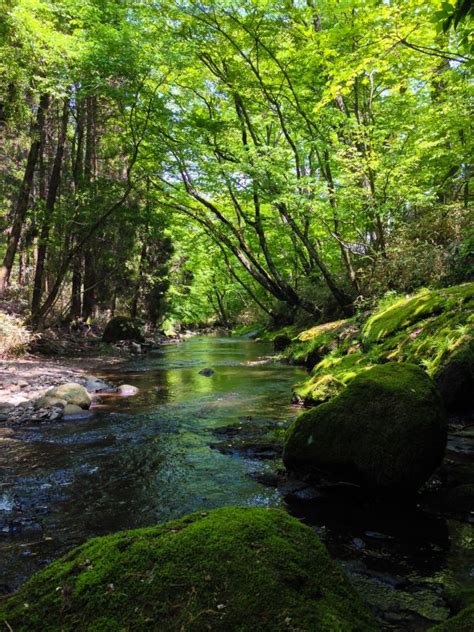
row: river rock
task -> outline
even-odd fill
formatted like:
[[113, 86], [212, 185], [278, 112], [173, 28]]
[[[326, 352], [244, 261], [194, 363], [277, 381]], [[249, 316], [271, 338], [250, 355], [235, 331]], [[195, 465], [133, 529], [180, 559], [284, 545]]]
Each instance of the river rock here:
[[124, 397], [128, 397], [133, 396], [137, 394], [139, 390], [137, 387], [130, 385], [126, 384], [123, 384], [118, 387], [117, 391], [120, 395]]
[[113, 392], [117, 390], [115, 386], [98, 378], [94, 376], [86, 376], [85, 389], [90, 393]]
[[0, 603], [0, 624], [8, 622], [9, 630], [35, 632], [46, 630], [132, 630], [137, 631], [215, 630], [276, 632], [281, 631], [348, 631], [373, 632], [378, 629], [372, 615], [312, 529], [279, 509], [224, 507], [216, 510], [200, 512], [173, 522], [92, 539], [35, 575], [16, 593]]
[[73, 404], [86, 409], [90, 407], [91, 403], [91, 398], [84, 386], [83, 385], [71, 382], [53, 388], [47, 391], [46, 396], [49, 397], [54, 397], [66, 401], [67, 404]]
[[199, 374], [203, 376], [208, 377], [212, 376], [215, 372], [212, 368], [205, 368], [200, 371], [199, 370]]
[[288, 469], [298, 474], [318, 478], [322, 472], [374, 491], [414, 492], [425, 482], [441, 462], [446, 444], [447, 425], [445, 411], [435, 384], [420, 367], [410, 364], [388, 363], [366, 370], [353, 379], [344, 391], [329, 402], [322, 404], [298, 417], [289, 429], [284, 450], [284, 463]]
[[114, 343], [123, 340], [130, 340], [138, 342], [143, 342], [144, 340], [139, 328], [131, 319], [122, 316], [118, 316], [110, 320], [106, 326], [102, 337], [105, 343]]
[[82, 408], [73, 404], [68, 404], [64, 409], [64, 418], [66, 421], [75, 420], [82, 420], [87, 419], [93, 415], [92, 411], [86, 409], [82, 409]]
[[40, 409], [48, 409], [53, 407], [57, 407], [64, 408], [67, 404], [66, 399], [48, 395], [44, 395], [36, 400], [33, 407], [37, 410]]

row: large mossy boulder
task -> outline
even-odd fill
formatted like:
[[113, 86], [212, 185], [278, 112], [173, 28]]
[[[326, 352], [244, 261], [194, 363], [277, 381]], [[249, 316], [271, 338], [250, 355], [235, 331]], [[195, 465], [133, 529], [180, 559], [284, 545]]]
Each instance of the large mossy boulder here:
[[319, 477], [322, 472], [376, 491], [388, 490], [400, 492], [414, 492], [426, 481], [440, 463], [444, 453], [446, 442], [446, 418], [444, 408], [435, 384], [418, 366], [405, 363], [389, 363], [367, 369], [354, 378], [344, 390], [332, 400], [313, 409], [298, 417], [290, 428], [285, 442], [284, 459], [286, 467], [300, 475]]
[[0, 621], [17, 632], [94, 630], [98, 632], [156, 630], [163, 632], [185, 630], [208, 631], [270, 632], [296, 630], [303, 632], [368, 631], [377, 629], [372, 617], [313, 531], [280, 510], [248, 508], [223, 508], [217, 510], [195, 514], [178, 521], [159, 526], [120, 533], [91, 540], [32, 577], [19, 592], [6, 600], [0, 608]]
[[80, 384], [71, 382], [49, 389], [46, 394], [46, 398], [53, 398], [64, 401], [68, 404], [74, 405], [79, 407], [82, 409], [88, 409], [91, 404], [91, 398], [84, 386]]
[[130, 340], [138, 342], [143, 342], [144, 339], [141, 333], [140, 329], [134, 321], [128, 318], [122, 316], [118, 316], [111, 319], [107, 324], [104, 330], [102, 338], [105, 343], [115, 343], [121, 340]]

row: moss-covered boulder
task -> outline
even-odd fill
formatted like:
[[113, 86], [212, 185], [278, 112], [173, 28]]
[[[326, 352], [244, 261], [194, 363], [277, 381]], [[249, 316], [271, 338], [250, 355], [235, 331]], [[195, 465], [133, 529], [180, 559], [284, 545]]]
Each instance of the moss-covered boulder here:
[[49, 389], [46, 394], [46, 398], [53, 398], [64, 401], [68, 404], [74, 405], [79, 407], [82, 409], [88, 409], [91, 404], [91, 398], [84, 386], [83, 385], [71, 382]]
[[287, 468], [301, 474], [319, 477], [322, 471], [341, 479], [358, 484], [373, 490], [416, 491], [428, 478], [441, 461], [446, 446], [446, 418], [441, 399], [434, 383], [420, 367], [406, 363], [390, 363], [369, 368], [361, 373], [336, 397], [298, 417], [290, 428], [285, 442], [284, 461]]
[[106, 326], [103, 333], [103, 341], [109, 343], [114, 343], [123, 340], [130, 340], [138, 342], [143, 342], [144, 339], [140, 329], [134, 321], [128, 318], [121, 316], [110, 319]]
[[162, 632], [183, 630], [202, 631], [278, 631], [363, 632], [377, 629], [371, 616], [312, 530], [280, 510], [241, 508], [224, 508], [192, 515], [179, 521], [94, 539], [79, 547], [31, 578], [23, 588], [0, 606], [0, 621], [17, 632], [94, 630], [98, 632], [156, 630]]

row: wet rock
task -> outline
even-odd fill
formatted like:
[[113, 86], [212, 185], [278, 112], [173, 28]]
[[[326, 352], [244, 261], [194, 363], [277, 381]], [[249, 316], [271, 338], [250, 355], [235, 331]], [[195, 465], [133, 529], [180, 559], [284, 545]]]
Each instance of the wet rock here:
[[83, 409], [78, 406], [72, 404], [68, 404], [64, 410], [64, 421], [80, 420], [84, 420], [90, 418], [94, 413], [90, 410]]
[[292, 341], [290, 337], [284, 334], [280, 334], [275, 337], [273, 341], [274, 349], [277, 352], [282, 351], [288, 347], [290, 345]]
[[91, 403], [91, 398], [84, 386], [83, 385], [71, 382], [53, 388], [47, 391], [46, 396], [49, 397], [55, 397], [64, 400], [69, 404], [73, 404], [86, 409], [90, 407]]
[[455, 513], [464, 514], [474, 510], [474, 484], [464, 484], [445, 491], [441, 493], [440, 500], [441, 506], [443, 510]]
[[138, 326], [132, 319], [120, 316], [110, 320], [106, 326], [102, 337], [104, 342], [111, 343], [115, 343], [121, 340], [129, 340], [137, 342], [143, 342], [144, 339]]
[[34, 404], [34, 408], [38, 410], [41, 409], [46, 409], [54, 407], [52, 406], [60, 407], [64, 408], [67, 404], [66, 399], [58, 398], [59, 397], [45, 395], [36, 400]]
[[65, 417], [74, 415], [82, 413], [83, 409], [81, 407], [74, 404], [67, 404], [64, 409], [64, 415]]
[[209, 377], [213, 375], [216, 372], [212, 369], [210, 368], [206, 368], [199, 371], [199, 375], [206, 376], [204, 377]]
[[463, 412], [472, 410], [474, 406], [474, 343], [471, 343], [454, 355], [447, 365], [442, 368], [437, 374], [435, 379], [444, 401], [446, 408], [450, 413]]
[[419, 367], [410, 364], [390, 363], [374, 367], [358, 375], [339, 396], [298, 417], [289, 430], [285, 444], [284, 461], [288, 469], [298, 474], [319, 478], [322, 471], [372, 491], [415, 492], [425, 482], [441, 462], [446, 444], [446, 415], [434, 382]]
[[100, 379], [93, 376], [87, 376], [86, 381], [84, 386], [89, 393], [115, 392], [116, 392], [117, 388], [113, 385]]
[[139, 390], [138, 388], [132, 385], [125, 384], [121, 384], [123, 385], [118, 386], [117, 391], [120, 396], [124, 397], [128, 397], [133, 396], [137, 394]]

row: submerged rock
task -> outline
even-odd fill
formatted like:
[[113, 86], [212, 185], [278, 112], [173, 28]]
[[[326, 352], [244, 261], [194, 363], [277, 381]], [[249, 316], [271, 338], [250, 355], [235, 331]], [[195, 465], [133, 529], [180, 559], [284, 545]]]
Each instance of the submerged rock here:
[[109, 343], [114, 343], [123, 340], [130, 340], [138, 342], [143, 342], [144, 339], [138, 326], [131, 319], [120, 316], [110, 320], [106, 326], [102, 337], [103, 341]]
[[53, 388], [47, 391], [46, 396], [50, 398], [53, 397], [61, 400], [65, 400], [67, 404], [72, 404], [86, 409], [90, 407], [91, 403], [91, 398], [84, 386], [83, 385], [71, 382]]
[[17, 632], [92, 630], [159, 630], [165, 632], [180, 630], [238, 630], [242, 632], [275, 632], [292, 630], [330, 632], [337, 630], [367, 632], [378, 629], [372, 617], [342, 572], [330, 558], [324, 546], [312, 530], [280, 510], [228, 507], [191, 515], [179, 521], [93, 539], [35, 575], [14, 595], [0, 605], [0, 623], [6, 621]]
[[360, 374], [336, 398], [301, 415], [289, 429], [284, 450], [284, 461], [287, 468], [297, 473], [317, 477], [324, 471], [344, 480], [374, 490], [386, 490], [414, 492], [423, 484], [441, 462], [446, 444], [446, 415], [434, 382], [419, 367], [409, 364], [389, 363], [371, 368]]
[[67, 404], [64, 410], [64, 420], [77, 419], [85, 419], [92, 415], [92, 411], [82, 409], [82, 408], [74, 404]]
[[208, 377], [212, 376], [215, 372], [212, 368], [206, 368], [199, 371], [199, 374], [203, 376]]

